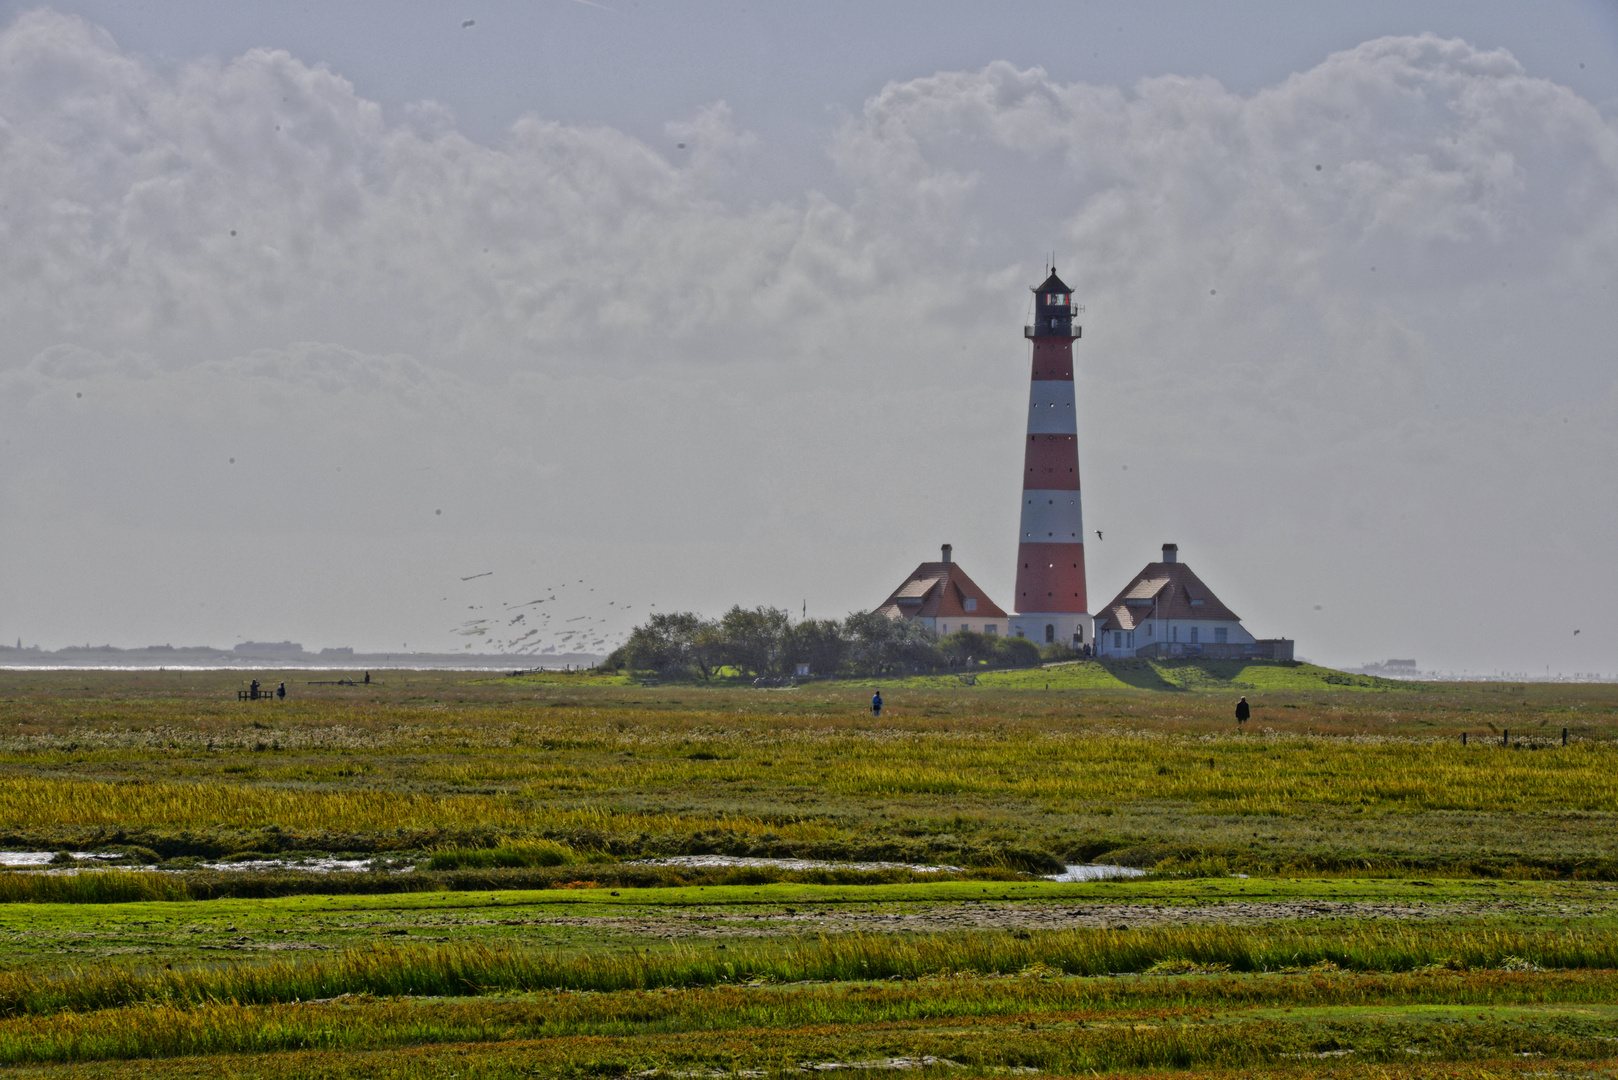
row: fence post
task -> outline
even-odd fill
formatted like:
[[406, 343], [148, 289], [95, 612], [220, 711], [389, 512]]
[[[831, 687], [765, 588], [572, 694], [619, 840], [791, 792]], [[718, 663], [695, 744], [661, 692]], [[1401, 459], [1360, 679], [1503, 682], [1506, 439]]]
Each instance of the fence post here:
[[1501, 744], [1503, 748], [1509, 744], [1509, 729], [1502, 729]]
[[1467, 746], [1467, 733], [1462, 731], [1461, 738], [1462, 745], [1463, 747]]
[[1561, 745], [1566, 746], [1568, 742], [1568, 729], [1564, 727], [1561, 734]]

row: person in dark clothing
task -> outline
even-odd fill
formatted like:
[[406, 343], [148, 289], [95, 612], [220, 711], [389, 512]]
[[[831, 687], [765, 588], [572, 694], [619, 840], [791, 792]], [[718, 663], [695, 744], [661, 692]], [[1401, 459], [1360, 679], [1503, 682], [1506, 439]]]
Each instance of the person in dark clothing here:
[[257, 700], [260, 696], [260, 684], [259, 680], [255, 679], [250, 682], [249, 695], [250, 700]]
[[280, 700], [284, 700], [286, 696], [286, 691], [285, 682], [280, 682], [276, 691], [276, 697]]
[[367, 685], [371, 682], [369, 672], [365, 671], [363, 679], [363, 683]]
[[873, 696], [871, 703], [871, 710], [874, 717], [879, 717], [881, 714], [883, 703], [879, 690]]
[[1236, 705], [1235, 714], [1238, 724], [1239, 725], [1249, 719], [1251, 714], [1250, 707], [1244, 695]]

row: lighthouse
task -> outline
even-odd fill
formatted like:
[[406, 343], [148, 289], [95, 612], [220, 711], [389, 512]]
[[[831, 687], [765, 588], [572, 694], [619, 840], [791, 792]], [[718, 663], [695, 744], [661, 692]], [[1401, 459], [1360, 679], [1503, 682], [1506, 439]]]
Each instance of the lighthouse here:
[[1047, 280], [1035, 290], [1034, 320], [1023, 332], [1032, 344], [1032, 369], [1025, 451], [1014, 608], [1010, 623], [1011, 633], [1041, 644], [1062, 643], [1078, 648], [1093, 641], [1093, 623], [1087, 610], [1073, 356], [1073, 344], [1081, 335], [1070, 288], [1058, 277], [1053, 267]]

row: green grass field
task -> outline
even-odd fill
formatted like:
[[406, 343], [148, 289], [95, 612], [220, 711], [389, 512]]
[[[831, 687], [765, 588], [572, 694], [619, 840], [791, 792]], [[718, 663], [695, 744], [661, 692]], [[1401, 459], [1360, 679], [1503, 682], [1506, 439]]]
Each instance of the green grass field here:
[[[1401, 684], [1288, 664], [1139, 663], [983, 673], [974, 685], [937, 677], [761, 690], [727, 684], [644, 685], [618, 676], [383, 673], [368, 687], [315, 686], [288, 672], [288, 702], [236, 702], [234, 672], [0, 673], [0, 850], [55, 851], [63, 874], [0, 872], [0, 1069], [168, 1076], [806, 1076], [816, 1072], [1195, 1076], [1618, 1076], [1618, 686]], [[715, 855], [949, 865], [952, 871], [642, 865], [640, 858]], [[1058, 884], [1037, 876], [1092, 860], [1149, 869], [1144, 879]], [[1254, 702], [1255, 718], [1238, 733], [1230, 712], [1238, 693]], [[873, 684], [889, 704], [879, 724], [865, 709]], [[352, 861], [342, 873], [316, 872], [325, 857]]]

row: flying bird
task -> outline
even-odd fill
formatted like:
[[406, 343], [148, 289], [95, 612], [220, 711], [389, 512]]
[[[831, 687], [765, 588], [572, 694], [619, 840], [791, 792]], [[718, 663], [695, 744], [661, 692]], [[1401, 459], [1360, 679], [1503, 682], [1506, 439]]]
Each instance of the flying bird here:
[[1099, 541], [1103, 539], [1102, 530], [1096, 530], [1096, 534]]
[[1573, 632], [1576, 637], [1580, 632], [1581, 631], [1577, 629]]
[[467, 581], [486, 576], [490, 576], [495, 572], [489, 571], [460, 578], [463, 581]]
[[461, 25], [463, 29], [469, 28], [475, 25], [475, 19], [468, 19], [463, 21]]

